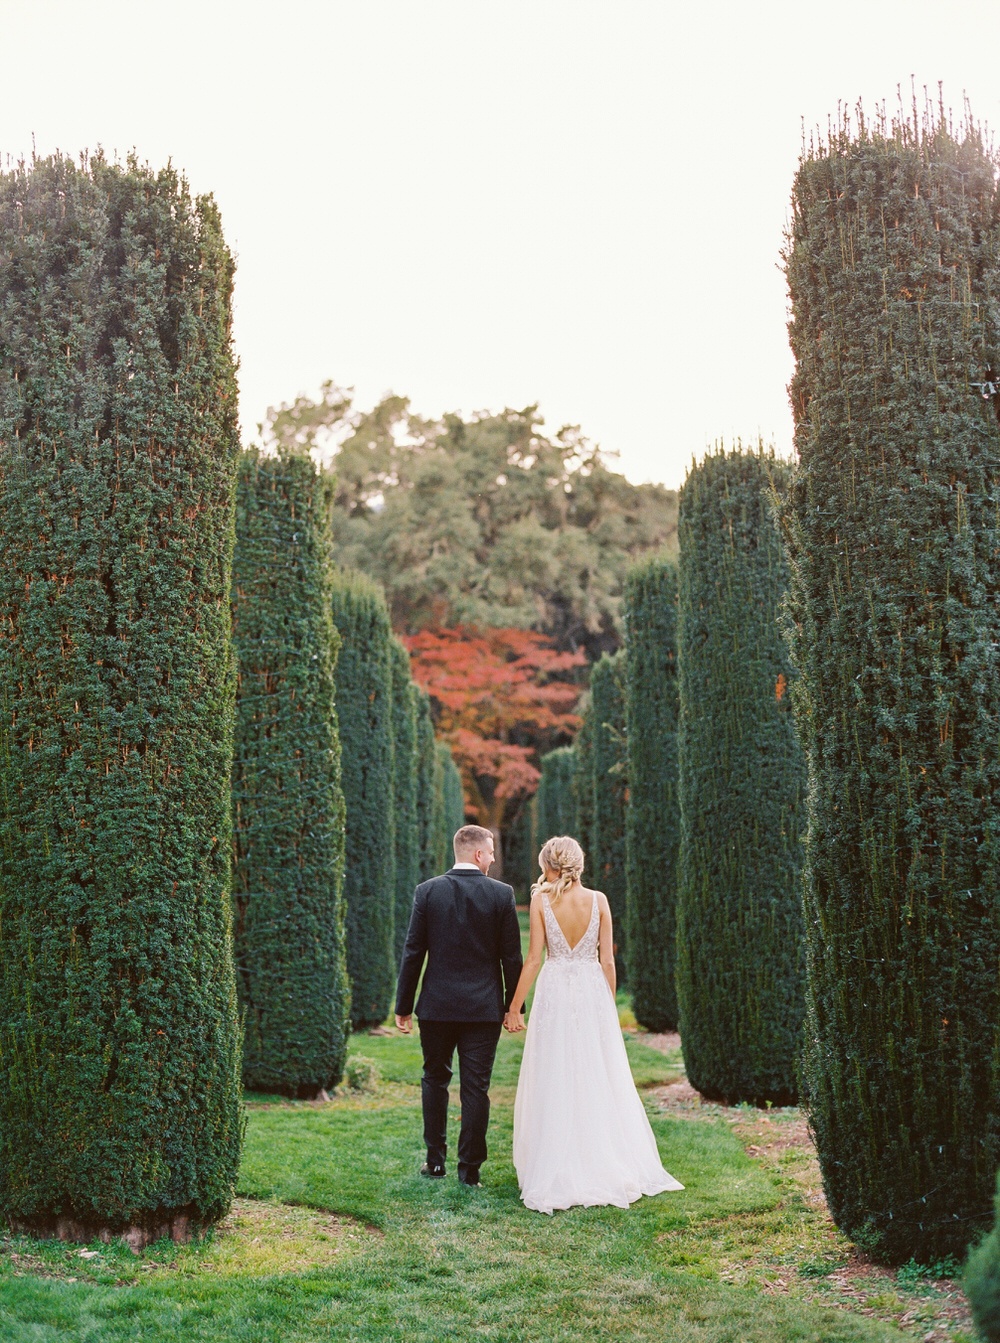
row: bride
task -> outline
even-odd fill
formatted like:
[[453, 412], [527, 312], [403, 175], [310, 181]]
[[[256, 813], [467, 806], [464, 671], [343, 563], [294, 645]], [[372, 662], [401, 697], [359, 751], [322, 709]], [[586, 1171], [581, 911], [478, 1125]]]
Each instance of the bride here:
[[[615, 1205], [624, 1208], [641, 1196], [684, 1188], [661, 1165], [653, 1133], [632, 1079], [617, 1016], [611, 915], [606, 895], [582, 887], [583, 851], [573, 837], [549, 838], [538, 858], [544, 876], [532, 887], [529, 951], [504, 1025], [510, 1031], [524, 1030], [523, 1003], [538, 975], [515, 1101], [513, 1156], [523, 1201], [528, 1208], [547, 1213], [573, 1206]], [[547, 947], [547, 960], [542, 967], [542, 949]]]

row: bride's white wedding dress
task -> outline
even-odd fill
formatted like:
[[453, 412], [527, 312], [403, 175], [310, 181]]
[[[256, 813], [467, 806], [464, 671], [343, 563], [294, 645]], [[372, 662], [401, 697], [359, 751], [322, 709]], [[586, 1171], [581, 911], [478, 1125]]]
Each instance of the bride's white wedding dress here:
[[631, 1076], [615, 1003], [597, 956], [600, 920], [596, 893], [587, 932], [571, 949], [546, 896], [542, 893], [547, 955], [535, 988], [515, 1101], [513, 1155], [523, 1202], [530, 1209], [548, 1213], [573, 1206], [615, 1205], [624, 1208], [641, 1196], [684, 1188], [661, 1165], [652, 1130]]

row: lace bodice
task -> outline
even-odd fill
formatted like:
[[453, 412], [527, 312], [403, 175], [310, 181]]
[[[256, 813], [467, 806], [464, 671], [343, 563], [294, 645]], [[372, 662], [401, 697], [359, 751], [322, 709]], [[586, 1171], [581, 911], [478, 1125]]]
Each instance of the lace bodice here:
[[595, 961], [597, 956], [600, 923], [597, 893], [595, 892], [590, 920], [587, 929], [576, 945], [571, 948], [552, 910], [547, 893], [543, 893], [543, 913], [545, 925], [548, 957], [554, 960]]

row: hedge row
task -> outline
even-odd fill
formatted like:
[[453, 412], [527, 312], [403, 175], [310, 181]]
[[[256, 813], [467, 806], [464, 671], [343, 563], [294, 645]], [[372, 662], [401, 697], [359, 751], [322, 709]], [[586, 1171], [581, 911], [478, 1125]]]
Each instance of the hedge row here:
[[628, 804], [626, 810], [626, 929], [630, 952], [629, 970], [634, 1012], [639, 1023], [651, 1031], [676, 1031], [678, 1019], [675, 977], [675, 908], [680, 820], [677, 773], [677, 567], [669, 560], [651, 559], [632, 570], [627, 577], [624, 599]]
[[[418, 847], [418, 880], [423, 881], [448, 869], [453, 861], [452, 836], [465, 822], [465, 803], [461, 777], [449, 746], [435, 739], [430, 699], [426, 692], [413, 684], [411, 689], [416, 715], [416, 764], [417, 782], [416, 805]], [[413, 892], [411, 888], [406, 910], [407, 921]]]
[[245, 1015], [244, 1084], [254, 1089], [311, 1097], [340, 1082], [348, 1030], [378, 1025], [387, 1014], [415, 887], [424, 875], [424, 819], [430, 815], [434, 869], [446, 864], [446, 840], [462, 822], [461, 782], [449, 751], [434, 739], [428, 704], [411, 680], [408, 652], [391, 633], [382, 592], [367, 579], [330, 568], [327, 526], [327, 483], [307, 457], [246, 454], [242, 468], [233, 605], [240, 678], [233, 790], [237, 817], [234, 902], [241, 1006]]
[[441, 869], [450, 867], [453, 861], [452, 838], [457, 830], [465, 823], [465, 803], [461, 774], [454, 760], [450, 746], [445, 741], [438, 741], [437, 748], [440, 762], [441, 776], [442, 818], [439, 843], [441, 847]]
[[414, 686], [413, 692], [416, 716], [417, 766], [418, 783], [417, 794], [417, 817], [419, 840], [419, 877], [422, 882], [446, 869], [447, 859], [445, 836], [443, 832], [444, 817], [443, 798], [443, 777], [436, 747], [430, 698], [424, 690]]
[[594, 833], [593, 730], [592, 695], [588, 689], [581, 697], [577, 710], [582, 721], [573, 744], [575, 763], [572, 785], [575, 804], [576, 826], [575, 835], [585, 852], [585, 872], [591, 880], [595, 880], [595, 870], [593, 865]]
[[462, 822], [461, 782], [448, 749], [435, 741], [427, 701], [412, 683], [408, 651], [392, 635], [382, 594], [369, 580], [330, 568], [326, 482], [304, 455], [269, 458], [247, 453], [241, 475], [233, 607], [240, 675], [233, 789], [237, 820], [234, 901], [241, 1006], [245, 1015], [244, 1084], [254, 1089], [311, 1097], [340, 1082], [348, 1030], [376, 1026], [388, 1015], [398, 959], [407, 928], [414, 888], [424, 876], [428, 817], [434, 869], [446, 865], [447, 839]]
[[415, 688], [411, 679], [409, 654], [399, 640], [393, 639], [390, 646], [392, 680], [395, 836], [394, 959], [397, 966], [402, 952], [415, 888], [421, 879], [421, 842], [418, 801], [419, 776], [418, 737], [418, 710]]
[[626, 870], [625, 843], [627, 788], [625, 740], [625, 656], [621, 650], [613, 656], [604, 654], [591, 670], [589, 699], [585, 709], [583, 727], [577, 738], [575, 784], [578, 829], [586, 857], [586, 872], [595, 887], [607, 894], [614, 927], [617, 978], [621, 987], [627, 980]]
[[576, 753], [572, 747], [563, 747], [550, 751], [541, 758], [541, 776], [537, 790], [536, 817], [537, 835], [540, 845], [553, 836], [566, 835], [575, 835], [577, 816], [575, 781]]
[[175, 171], [113, 166], [99, 157], [80, 167], [58, 156], [0, 175], [0, 901], [0, 1215], [37, 1233], [87, 1237], [130, 1228], [139, 1240], [218, 1219], [230, 1205], [241, 1149], [240, 1046], [230, 924], [230, 783], [235, 681], [229, 606], [238, 443], [235, 371], [229, 342], [233, 266], [211, 198], [193, 200]]
[[234, 827], [233, 907], [237, 980], [244, 1021], [243, 1079], [247, 1088], [305, 1098], [338, 1084], [343, 1073], [349, 1017], [342, 890], [344, 859], [344, 814], [334, 676], [340, 640], [332, 624], [325, 500], [322, 482], [309, 457], [266, 458], [250, 452], [243, 454], [239, 480], [232, 606], [238, 669], [233, 791]]
[[802, 914], [799, 878], [806, 777], [787, 692], [793, 674], [776, 615], [787, 585], [787, 570], [777, 530], [769, 514], [771, 489], [783, 483], [787, 469], [763, 452], [718, 451], [691, 470], [680, 495], [679, 652], [679, 792], [681, 825], [677, 920], [677, 995], [685, 1065], [692, 1084], [705, 1096], [730, 1102], [790, 1104], [797, 1096], [796, 1064], [803, 1012]]
[[357, 1031], [381, 1024], [389, 1010], [395, 978], [396, 830], [393, 713], [393, 636], [382, 590], [373, 581], [355, 572], [337, 571], [332, 580], [332, 616], [341, 641], [336, 677], [337, 706], [342, 755], [342, 780], [346, 807], [345, 888], [348, 969], [352, 987], [352, 1028]]
[[[504, 875], [503, 879], [513, 886], [519, 903], [528, 903], [530, 888], [539, 874], [537, 859], [539, 851], [538, 793], [524, 800], [513, 823], [503, 837]], [[575, 829], [568, 832], [575, 834]]]

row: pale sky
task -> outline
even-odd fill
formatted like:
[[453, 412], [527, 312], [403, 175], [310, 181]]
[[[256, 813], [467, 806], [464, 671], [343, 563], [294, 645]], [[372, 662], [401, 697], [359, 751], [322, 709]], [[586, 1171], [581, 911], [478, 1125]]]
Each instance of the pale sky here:
[[172, 157], [198, 192], [214, 192], [237, 260], [235, 326], [245, 438], [251, 438], [268, 405], [316, 390], [325, 377], [356, 387], [361, 406], [390, 390], [407, 395], [422, 415], [540, 404], [551, 430], [570, 422], [613, 452], [630, 479], [679, 484], [691, 459], [716, 439], [763, 437], [791, 449], [785, 288], [778, 258], [803, 126], [824, 125], [839, 101], [895, 104], [897, 84], [945, 85], [945, 101], [959, 112], [966, 92], [976, 116], [1000, 128], [996, 5], [970, 0], [863, 0], [685, 4], [648, 0], [250, 0], [0, 0], [0, 153], [13, 156], [84, 148], [137, 153], [156, 167]]

